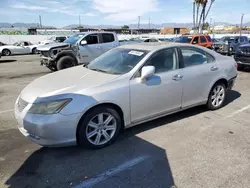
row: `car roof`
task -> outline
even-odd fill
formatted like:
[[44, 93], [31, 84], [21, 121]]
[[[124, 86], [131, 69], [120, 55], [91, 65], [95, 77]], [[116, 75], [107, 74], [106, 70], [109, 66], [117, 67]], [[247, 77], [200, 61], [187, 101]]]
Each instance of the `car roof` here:
[[152, 42], [153, 43], [149, 42], [150, 43], [144, 43], [128, 44], [117, 47], [120, 48], [133, 49], [149, 51], [155, 51], [166, 48], [171, 47], [186, 46], [195, 47], [194, 45], [188, 44], [178, 43], [166, 42], [158, 43]]
[[115, 34], [115, 32], [101, 31], [90, 31], [86, 32], [80, 32], [75, 34], [80, 34], [84, 35], [89, 34], [104, 33], [111, 34]]
[[184, 36], [190, 37], [203, 36], [210, 36], [206, 34], [183, 34], [185, 35], [181, 35]]

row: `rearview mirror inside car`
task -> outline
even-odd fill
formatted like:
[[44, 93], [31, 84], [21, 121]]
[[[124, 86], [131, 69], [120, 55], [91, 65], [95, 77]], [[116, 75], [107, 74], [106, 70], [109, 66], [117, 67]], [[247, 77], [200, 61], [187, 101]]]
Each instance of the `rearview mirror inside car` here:
[[86, 45], [87, 43], [87, 41], [86, 40], [82, 40], [80, 43], [80, 45]]

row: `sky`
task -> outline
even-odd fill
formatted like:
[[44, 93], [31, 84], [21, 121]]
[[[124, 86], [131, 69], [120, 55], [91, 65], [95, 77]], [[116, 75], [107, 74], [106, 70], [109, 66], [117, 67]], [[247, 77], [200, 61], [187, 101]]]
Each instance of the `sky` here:
[[[179, 23], [192, 23], [192, 4], [193, 0], [0, 0], [0, 22], [5, 22], [14, 23], [18, 22], [29, 23], [38, 23], [40, 14], [42, 18], [42, 24], [48, 26], [63, 27], [72, 24], [79, 24], [79, 14], [81, 19], [81, 24], [92, 25], [115, 25], [134, 24], [138, 22], [138, 16], [140, 16], [141, 24], [145, 24], [148, 23], [150, 17], [151, 23], [159, 24], [172, 22]], [[227, 22], [235, 24], [239, 24], [242, 13], [245, 13], [244, 22], [250, 22], [250, 13], [249, 9], [250, 5], [250, 0], [215, 0], [208, 18], [210, 21], [210, 17], [217, 22]]]

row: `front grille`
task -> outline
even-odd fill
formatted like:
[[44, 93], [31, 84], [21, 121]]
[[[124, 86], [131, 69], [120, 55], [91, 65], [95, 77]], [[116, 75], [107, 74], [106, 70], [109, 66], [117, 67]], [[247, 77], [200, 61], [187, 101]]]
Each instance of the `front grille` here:
[[245, 48], [241, 48], [242, 53], [248, 55], [250, 55], [250, 48], [248, 47], [243, 47]]
[[49, 51], [41, 51], [41, 55], [47, 57], [49, 57]]
[[23, 100], [24, 99], [19, 98], [18, 102], [17, 106], [18, 104], [18, 108], [21, 113], [24, 109], [28, 104], [29, 103]]

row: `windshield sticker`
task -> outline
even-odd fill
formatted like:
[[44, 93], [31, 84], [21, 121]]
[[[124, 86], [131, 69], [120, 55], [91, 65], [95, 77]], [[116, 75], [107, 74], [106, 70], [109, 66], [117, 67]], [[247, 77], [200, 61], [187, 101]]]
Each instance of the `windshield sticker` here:
[[133, 50], [128, 53], [129, 54], [138, 56], [142, 56], [144, 53], [139, 51], [135, 51]]

